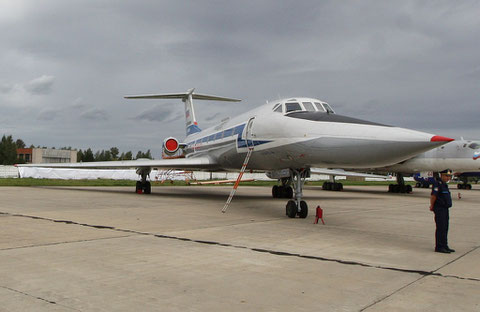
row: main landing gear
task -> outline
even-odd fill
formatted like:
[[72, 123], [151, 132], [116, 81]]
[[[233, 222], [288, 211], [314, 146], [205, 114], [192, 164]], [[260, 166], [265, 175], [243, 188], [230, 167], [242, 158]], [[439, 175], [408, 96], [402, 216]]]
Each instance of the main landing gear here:
[[389, 187], [388, 192], [397, 193], [412, 193], [412, 186], [410, 185], [405, 185], [403, 174], [399, 173], [398, 173], [396, 178], [397, 180], [397, 184], [390, 184]]
[[293, 198], [293, 190], [291, 186], [291, 178], [289, 177], [287, 178], [283, 178], [281, 179], [282, 185], [274, 185], [272, 188], [272, 197], [275, 198], [289, 198], [289, 199]]
[[420, 188], [430, 188], [430, 184], [427, 182], [417, 182], [415, 186], [415, 187]]
[[322, 186], [322, 190], [335, 191], [342, 191], [343, 189], [343, 184], [338, 182], [335, 182], [335, 176], [331, 176], [331, 181], [325, 181]]
[[290, 218], [294, 218], [298, 215], [301, 218], [306, 218], [308, 214], [308, 206], [306, 202], [302, 200], [302, 191], [304, 183], [306, 178], [310, 176], [310, 169], [291, 169], [291, 181], [293, 185], [294, 195], [294, 199], [288, 200], [286, 207], [286, 215]]
[[140, 168], [136, 170], [138, 171], [137, 172], [141, 177], [141, 181], [137, 181], [136, 184], [136, 188], [135, 192], [139, 194], [151, 194], [151, 185], [150, 181], [147, 181], [147, 175], [148, 177], [152, 169], [148, 168]]
[[458, 183], [457, 186], [458, 189], [463, 189], [470, 190], [472, 189], [472, 185], [467, 182], [469, 181], [461, 179], [462, 183]]

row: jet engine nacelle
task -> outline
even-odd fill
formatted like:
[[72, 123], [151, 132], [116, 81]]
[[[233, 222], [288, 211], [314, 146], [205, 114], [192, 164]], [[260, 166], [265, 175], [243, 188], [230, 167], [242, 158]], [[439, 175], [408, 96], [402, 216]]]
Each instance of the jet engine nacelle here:
[[166, 138], [163, 143], [163, 152], [167, 155], [171, 156], [175, 154], [178, 150], [180, 148], [180, 144], [177, 139], [176, 139], [172, 137], [168, 137], [170, 138]]

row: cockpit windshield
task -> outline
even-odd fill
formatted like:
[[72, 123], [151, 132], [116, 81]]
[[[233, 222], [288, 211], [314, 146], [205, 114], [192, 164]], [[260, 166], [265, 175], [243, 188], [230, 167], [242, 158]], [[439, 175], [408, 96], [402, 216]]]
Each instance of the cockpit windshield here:
[[316, 111], [312, 103], [310, 102], [302, 102], [303, 105], [306, 111]]
[[327, 113], [332, 114], [334, 114], [334, 112], [332, 108], [326, 103], [323, 103], [323, 105], [325, 109], [327, 112]]
[[286, 109], [286, 113], [288, 113], [294, 111], [302, 111], [302, 109], [299, 103], [295, 102], [293, 103], [286, 103], [285, 105]]
[[324, 102], [316, 101], [305, 98], [306, 99], [290, 99], [285, 102], [287, 103], [280, 104], [280, 103], [273, 105], [272, 110], [275, 112], [283, 112], [283, 114], [289, 114], [293, 112], [319, 112], [331, 114], [336, 114], [333, 110], [328, 104]]
[[472, 149], [478, 149], [480, 148], [480, 144], [474, 142], [474, 143], [469, 144], [468, 147]]
[[274, 112], [282, 112], [282, 105], [280, 104], [276, 104], [273, 109]]
[[316, 102], [314, 102], [315, 106], [316, 106], [318, 111], [322, 111], [325, 112], [325, 110], [321, 104], [322, 103]]

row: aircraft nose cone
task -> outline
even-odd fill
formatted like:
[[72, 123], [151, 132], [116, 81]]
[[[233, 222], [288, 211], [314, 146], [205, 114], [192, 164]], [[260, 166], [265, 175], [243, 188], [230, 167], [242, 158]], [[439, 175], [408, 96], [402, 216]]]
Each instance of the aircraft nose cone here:
[[454, 139], [446, 137], [436, 135], [432, 137], [430, 141], [433, 142], [449, 142], [454, 141]]

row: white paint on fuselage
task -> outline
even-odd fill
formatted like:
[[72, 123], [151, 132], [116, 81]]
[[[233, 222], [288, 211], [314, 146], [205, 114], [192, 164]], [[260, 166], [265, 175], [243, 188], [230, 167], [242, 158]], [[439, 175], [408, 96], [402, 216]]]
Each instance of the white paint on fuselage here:
[[[247, 150], [247, 146], [239, 146], [238, 138], [244, 138], [248, 135], [249, 140], [259, 143], [252, 154], [248, 168], [256, 170], [273, 170], [285, 168], [322, 167], [349, 168], [368, 168], [385, 166], [402, 161], [427, 150], [445, 143], [446, 142], [429, 142], [433, 135], [417, 131], [402, 128], [378, 125], [337, 122], [315, 121], [290, 117], [282, 112], [274, 112], [273, 109], [278, 102], [283, 105], [290, 100], [282, 100], [263, 105], [253, 110], [233, 118], [221, 124], [188, 136], [185, 141], [188, 145], [187, 150], [187, 157], [207, 156], [215, 159], [221, 169], [238, 170], [241, 166]], [[222, 131], [245, 125], [242, 132], [225, 138], [208, 140], [213, 135]], [[246, 125], [251, 118], [255, 118], [250, 134], [246, 134]], [[319, 100], [307, 98], [296, 98], [296, 101], [320, 102]], [[324, 112], [315, 112], [319, 114], [328, 114]]]

